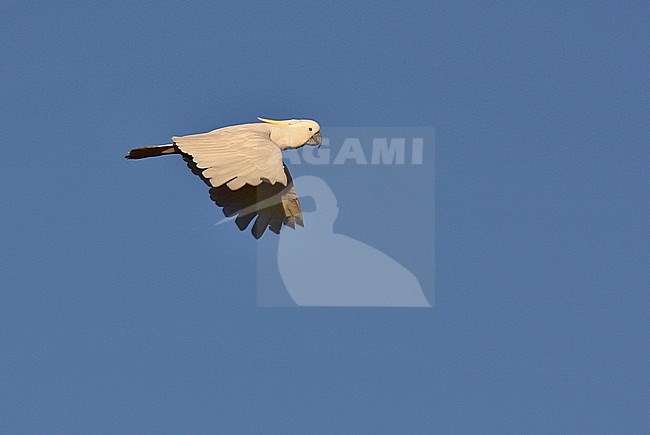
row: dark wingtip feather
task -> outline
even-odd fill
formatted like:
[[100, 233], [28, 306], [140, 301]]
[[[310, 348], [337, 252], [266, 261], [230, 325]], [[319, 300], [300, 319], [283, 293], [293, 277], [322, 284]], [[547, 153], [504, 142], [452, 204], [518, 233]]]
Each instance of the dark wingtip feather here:
[[252, 220], [255, 216], [254, 212], [253, 214], [243, 215], [239, 215], [235, 220], [235, 222], [238, 228], [242, 231], [246, 229]]
[[259, 239], [264, 233], [267, 227], [268, 223], [268, 219], [267, 219], [261, 215], [259, 215], [255, 221], [252, 227], [251, 231], [253, 235], [256, 239]]

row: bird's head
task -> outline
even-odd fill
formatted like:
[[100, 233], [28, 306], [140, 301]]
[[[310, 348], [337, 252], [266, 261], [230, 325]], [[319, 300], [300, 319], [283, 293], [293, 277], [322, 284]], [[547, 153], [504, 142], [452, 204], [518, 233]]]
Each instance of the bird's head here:
[[300, 120], [296, 119], [288, 120], [272, 120], [258, 117], [259, 120], [265, 123], [270, 124], [271, 128], [271, 139], [283, 149], [292, 149], [299, 148], [305, 145], [320, 146], [322, 141], [320, 125], [316, 121], [310, 120]]

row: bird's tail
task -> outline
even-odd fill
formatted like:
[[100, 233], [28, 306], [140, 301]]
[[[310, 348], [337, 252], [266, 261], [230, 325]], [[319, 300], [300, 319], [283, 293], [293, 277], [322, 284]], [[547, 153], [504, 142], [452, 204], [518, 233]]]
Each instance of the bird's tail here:
[[171, 154], [177, 154], [179, 153], [176, 147], [172, 144], [166, 144], [168, 145], [152, 146], [146, 146], [133, 149], [129, 151], [125, 158], [130, 159], [139, 159], [164, 155]]

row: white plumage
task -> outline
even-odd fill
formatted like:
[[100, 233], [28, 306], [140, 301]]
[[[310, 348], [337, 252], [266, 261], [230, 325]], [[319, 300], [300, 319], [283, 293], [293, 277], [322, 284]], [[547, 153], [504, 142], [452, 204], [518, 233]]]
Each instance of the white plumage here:
[[299, 148], [305, 145], [321, 145], [320, 127], [317, 122], [310, 120], [292, 120], [276, 121], [260, 118], [263, 122], [224, 127], [207, 133], [172, 137], [173, 144], [132, 149], [127, 155], [127, 159], [137, 159], [170, 154], [181, 154], [192, 171], [206, 182], [210, 189], [211, 197], [228, 218], [237, 214], [236, 223], [242, 231], [258, 216], [252, 228], [253, 235], [257, 238], [261, 237], [267, 227], [278, 234], [283, 224], [291, 226], [303, 224], [299, 201], [294, 189], [290, 174], [282, 160], [282, 150]]

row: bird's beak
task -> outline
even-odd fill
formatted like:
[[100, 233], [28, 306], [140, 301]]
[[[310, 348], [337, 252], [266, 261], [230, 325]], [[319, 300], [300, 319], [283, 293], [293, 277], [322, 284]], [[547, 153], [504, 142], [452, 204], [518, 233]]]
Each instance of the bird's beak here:
[[306, 143], [308, 145], [316, 145], [320, 146], [322, 142], [322, 137], [320, 131], [319, 132], [313, 135]]

